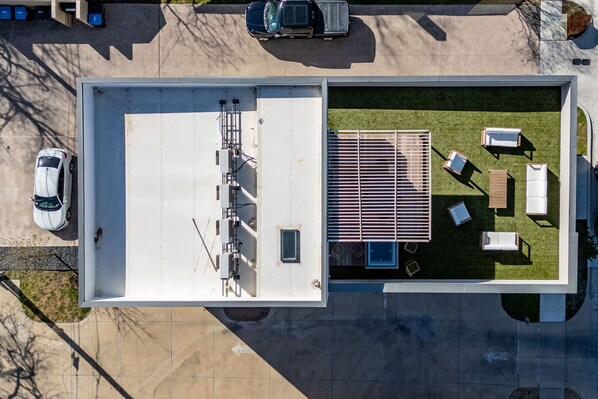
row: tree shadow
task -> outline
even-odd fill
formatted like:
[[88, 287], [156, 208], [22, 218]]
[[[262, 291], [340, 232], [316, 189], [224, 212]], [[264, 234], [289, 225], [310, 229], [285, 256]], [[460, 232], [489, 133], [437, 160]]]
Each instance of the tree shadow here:
[[135, 308], [123, 308], [113, 307], [111, 308], [97, 308], [95, 311], [107, 317], [116, 323], [118, 332], [121, 333], [132, 333], [141, 341], [155, 338], [139, 321], [143, 317], [142, 310]]
[[541, 15], [540, 2], [536, 2], [528, 0], [518, 2], [515, 9], [521, 22], [521, 30], [526, 38], [527, 42], [527, 47], [525, 52], [522, 52], [521, 56], [527, 58], [532, 62], [537, 62], [539, 65], [540, 53], [540, 41], [541, 19]]
[[[44, 120], [44, 101], [50, 90], [50, 83], [47, 75], [30, 64], [25, 62], [21, 62], [5, 40], [0, 39], [0, 132], [10, 132], [12, 125], [24, 131], [29, 130], [37, 134], [40, 140], [39, 148], [48, 146], [66, 148], [67, 144], [62, 134]], [[31, 97], [32, 93], [36, 92], [37, 96]]]
[[16, 312], [12, 310], [0, 316], [0, 363], [1, 367], [0, 376], [3, 382], [0, 391], [1, 396], [7, 398], [30, 397], [40, 398], [48, 396], [42, 394], [37, 384], [36, 378], [39, 373], [46, 371], [44, 354], [36, 348], [37, 342], [37, 337], [22, 326], [22, 322], [18, 320]]
[[[22, 304], [28, 308], [60, 338], [79, 356], [85, 360], [102, 377], [115, 389], [118, 394], [127, 399], [132, 397], [104, 368], [77, 343], [61, 328], [44, 314], [12, 281], [2, 274], [0, 277], [0, 285], [19, 299]], [[19, 331], [23, 330], [19, 325]], [[34, 397], [42, 397], [40, 395]]]
[[191, 14], [186, 8], [176, 7], [166, 4], [163, 12], [170, 14], [169, 23], [174, 23], [175, 34], [171, 34], [177, 38], [177, 45], [186, 46], [191, 53], [204, 57], [209, 61], [222, 61], [225, 68], [234, 69], [239, 65], [246, 64], [245, 54], [230, 50], [229, 41], [234, 40], [242, 40], [239, 34], [250, 36], [246, 33], [243, 20], [232, 16], [236, 14], [243, 13], [245, 5], [242, 10], [236, 5], [232, 7], [223, 7], [228, 12], [217, 12], [220, 5], [202, 5], [194, 7]]

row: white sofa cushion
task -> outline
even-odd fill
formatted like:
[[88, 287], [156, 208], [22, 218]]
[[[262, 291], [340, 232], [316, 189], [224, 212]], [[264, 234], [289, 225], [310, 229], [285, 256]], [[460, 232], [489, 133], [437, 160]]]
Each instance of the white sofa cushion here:
[[521, 131], [520, 129], [510, 128], [485, 128], [485, 137], [484, 144], [485, 146], [506, 147], [518, 147], [519, 137]]
[[526, 213], [533, 215], [543, 215], [547, 214], [547, 177], [548, 171], [547, 164], [527, 164], [526, 169], [526, 175], [527, 179], [526, 186]]
[[526, 173], [528, 181], [547, 181], [547, 164], [527, 164]]
[[527, 197], [526, 204], [526, 213], [533, 215], [543, 215], [547, 214], [547, 197]]
[[526, 196], [529, 197], [546, 197], [547, 195], [547, 186], [546, 181], [536, 181], [532, 180], [527, 182], [526, 192]]
[[482, 232], [482, 250], [487, 250], [517, 251], [519, 249], [518, 242], [518, 237], [517, 233], [513, 232]]

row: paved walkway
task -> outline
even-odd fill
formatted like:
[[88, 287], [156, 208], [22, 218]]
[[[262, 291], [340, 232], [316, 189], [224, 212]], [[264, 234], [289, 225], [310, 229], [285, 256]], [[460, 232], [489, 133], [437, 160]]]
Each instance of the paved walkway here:
[[540, 294], [540, 314], [539, 318], [540, 322], [554, 323], [557, 322], [564, 322], [566, 318], [566, 294]]

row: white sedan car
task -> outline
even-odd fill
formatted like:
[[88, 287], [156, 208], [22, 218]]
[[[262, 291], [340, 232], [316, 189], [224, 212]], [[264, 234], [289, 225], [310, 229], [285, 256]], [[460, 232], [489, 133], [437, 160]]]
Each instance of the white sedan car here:
[[31, 199], [34, 203], [33, 215], [35, 223], [41, 228], [52, 231], [57, 231], [63, 229], [68, 226], [71, 215], [71, 197], [72, 177], [75, 166], [72, 156], [64, 150], [55, 148], [48, 148], [40, 151], [37, 156], [34, 180], [34, 195]]

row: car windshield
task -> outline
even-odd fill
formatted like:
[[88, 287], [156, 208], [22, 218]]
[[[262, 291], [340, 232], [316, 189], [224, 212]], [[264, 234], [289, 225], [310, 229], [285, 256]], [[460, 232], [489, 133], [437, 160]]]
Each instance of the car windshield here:
[[275, 33], [279, 31], [280, 27], [278, 16], [279, 2], [273, 1], [269, 1], [266, 5], [264, 11], [264, 23], [268, 32], [271, 33]]
[[36, 208], [43, 211], [54, 211], [60, 209], [62, 205], [59, 200], [57, 196], [51, 197], [43, 197], [35, 195], [34, 198], [34, 203]]
[[58, 167], [60, 163], [60, 158], [51, 156], [43, 156], [38, 159], [37, 167], [38, 166], [39, 167], [58, 168]]

